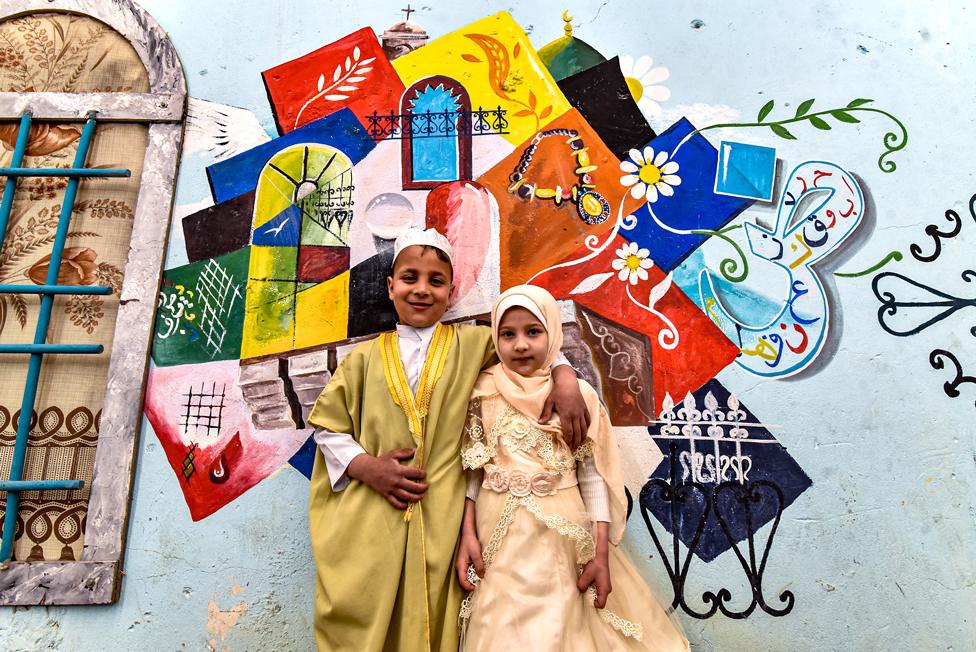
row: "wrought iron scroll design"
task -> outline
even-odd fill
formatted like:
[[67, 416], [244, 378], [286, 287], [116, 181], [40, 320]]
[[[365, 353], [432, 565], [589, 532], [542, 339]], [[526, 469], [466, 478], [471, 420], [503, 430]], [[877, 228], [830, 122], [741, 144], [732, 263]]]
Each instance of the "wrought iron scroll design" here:
[[[895, 272], [882, 272], [872, 279], [872, 290], [880, 304], [877, 314], [879, 325], [889, 334], [900, 337], [913, 336], [950, 317], [964, 308], [976, 308], [976, 297], [960, 297]], [[922, 263], [932, 263], [941, 257], [944, 242], [960, 235], [964, 221], [954, 209], [945, 210], [945, 217], [951, 226], [941, 230], [937, 224], [928, 224], [923, 231], [932, 239], [933, 249], [931, 253], [924, 253], [920, 245], [914, 242], [909, 249], [913, 257]], [[942, 348], [935, 348], [929, 354], [929, 363], [933, 369], [942, 370], [950, 367], [955, 376], [943, 384], [943, 391], [950, 398], [960, 397], [959, 385], [976, 383], [976, 376], [964, 374], [962, 363], [954, 353]], [[922, 315], [920, 319], [901, 328], [891, 324], [901, 310], [910, 315]], [[960, 274], [963, 282], [972, 283], [976, 278], [976, 270], [964, 269]], [[968, 206], [971, 217], [976, 221], [976, 193], [969, 198]], [[895, 292], [903, 292], [910, 296], [921, 296], [921, 299], [899, 299]], [[969, 333], [976, 337], [976, 325], [969, 325]]]
[[495, 109], [459, 110], [449, 110], [432, 112], [380, 114], [375, 111], [367, 119], [367, 131], [374, 140], [437, 137], [449, 137], [457, 135], [501, 135], [509, 133], [507, 129], [509, 125], [506, 115], [507, 111], [499, 107]]
[[[642, 517], [669, 577], [673, 590], [672, 609], [680, 608], [688, 615], [698, 619], [707, 619], [719, 612], [732, 619], [745, 619], [758, 608], [772, 616], [785, 616], [791, 612], [795, 603], [795, 595], [787, 589], [778, 596], [782, 608], [769, 604], [763, 590], [763, 580], [769, 555], [785, 505], [784, 493], [776, 484], [767, 480], [728, 480], [711, 488], [691, 478], [682, 481], [679, 466], [678, 443], [670, 443], [669, 447], [670, 479], [652, 478], [642, 488], [638, 501]], [[748, 580], [752, 593], [750, 602], [744, 609], [738, 610], [728, 605], [733, 596], [729, 589], [721, 588], [716, 592], [708, 590], [701, 595], [707, 609], [701, 611], [689, 605], [686, 599], [686, 586], [690, 565], [709, 518], [715, 518], [731, 546]], [[757, 542], [752, 509], [768, 499], [774, 499], [776, 510], [765, 545]], [[665, 544], [654, 525], [650, 507], [656, 500], [670, 504], [671, 534], [670, 551], [665, 550]], [[744, 511], [747, 533], [744, 552], [737, 542], [726, 509], [729, 499]], [[689, 517], [697, 518], [692, 539], [683, 554], [679, 538], [679, 519]], [[688, 514], [696, 503], [703, 506], [698, 514]], [[692, 500], [696, 493], [702, 501]]]

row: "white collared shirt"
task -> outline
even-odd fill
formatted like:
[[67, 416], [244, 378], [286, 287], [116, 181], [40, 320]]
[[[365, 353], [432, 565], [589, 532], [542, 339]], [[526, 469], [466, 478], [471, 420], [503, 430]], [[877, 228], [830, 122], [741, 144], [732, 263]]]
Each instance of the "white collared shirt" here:
[[[355, 441], [351, 434], [333, 432], [317, 427], [312, 438], [322, 451], [331, 482], [333, 491], [341, 491], [347, 486], [350, 480], [346, 473], [349, 464], [357, 455], [365, 454], [365, 450]], [[416, 394], [420, 376], [426, 359], [430, 343], [437, 325], [420, 328], [407, 325], [397, 324], [399, 354], [412, 391]], [[554, 367], [569, 363], [561, 352], [555, 361]]]

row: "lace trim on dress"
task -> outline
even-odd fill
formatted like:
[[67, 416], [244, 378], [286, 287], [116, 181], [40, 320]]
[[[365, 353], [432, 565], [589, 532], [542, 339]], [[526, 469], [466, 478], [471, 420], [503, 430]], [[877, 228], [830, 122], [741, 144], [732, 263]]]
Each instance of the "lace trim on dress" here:
[[522, 498], [521, 502], [531, 514], [550, 529], [557, 531], [561, 535], [569, 538], [575, 543], [578, 564], [583, 565], [593, 559], [595, 552], [595, 543], [591, 534], [588, 530], [577, 523], [557, 514], [551, 515], [546, 515], [532, 495]]
[[[502, 512], [482, 553], [486, 575], [496, 556], [509, 527], [514, 520], [517, 507], [524, 500], [513, 495], [509, 495], [503, 508]], [[469, 593], [462, 602], [459, 614], [459, 619], [464, 628], [466, 621], [470, 618], [474, 593]]]
[[[634, 639], [641, 642], [643, 638], [643, 626], [638, 623], [634, 623], [623, 618], [608, 609], [597, 609], [602, 621], [623, 635]], [[587, 591], [591, 601], [595, 601], [596, 597], [596, 591], [594, 587], [590, 586]]]
[[581, 462], [587, 458], [593, 456], [593, 447], [594, 443], [592, 439], [585, 439], [584, 443], [576, 450], [573, 456], [576, 461]]

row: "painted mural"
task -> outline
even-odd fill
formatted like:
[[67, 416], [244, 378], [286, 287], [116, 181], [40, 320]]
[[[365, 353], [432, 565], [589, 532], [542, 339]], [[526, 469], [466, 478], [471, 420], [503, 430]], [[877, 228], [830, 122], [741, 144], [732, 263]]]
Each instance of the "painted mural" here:
[[[891, 174], [909, 135], [901, 121], [865, 97], [819, 111], [813, 98], [799, 103], [791, 116], [774, 120], [772, 99], [759, 109], [756, 121], [695, 124], [687, 116], [660, 125], [669, 71], [642, 54], [604, 55], [572, 34], [567, 15], [564, 36], [536, 50], [522, 27], [503, 11], [423, 44], [401, 47], [404, 35], [423, 32], [401, 25], [384, 44], [366, 27], [262, 73], [278, 134], [229, 151], [209, 151], [206, 178], [212, 197], [180, 221], [188, 261], [167, 271], [161, 288], [146, 410], [195, 521], [212, 514], [288, 463], [309, 476], [314, 449], [305, 422], [310, 406], [347, 349], [396, 323], [385, 287], [395, 237], [410, 225], [437, 227], [456, 247], [456, 287], [448, 320], [483, 320], [498, 292], [525, 281], [547, 287], [564, 305], [567, 358], [601, 393], [629, 457], [628, 487], [674, 590], [672, 606], [696, 618], [789, 614], [796, 600], [791, 592], [766, 595], [761, 580], [775, 540], [783, 514], [814, 483], [763, 422], [780, 416], [752, 412], [716, 378], [731, 365], [760, 380], [808, 374], [832, 336], [832, 303], [823, 277], [864, 277], [903, 257], [896, 251], [864, 272], [834, 273], [823, 265], [854, 243], [870, 209], [865, 186], [873, 174]], [[817, 158], [816, 137], [830, 137], [870, 116], [894, 125], [877, 160], [824, 161]], [[731, 591], [715, 586], [700, 596], [704, 609], [685, 600], [692, 559], [706, 564], [723, 555], [735, 556], [753, 593], [746, 607], [730, 607]], [[908, 305], [878, 285], [893, 279], [923, 288], [907, 277], [885, 271], [874, 278], [882, 328], [895, 335], [909, 335], [933, 322], [893, 333], [885, 319]], [[775, 149], [748, 139], [757, 129], [785, 140], [810, 139], [809, 151], [800, 160], [782, 160]], [[943, 240], [961, 228], [956, 214], [948, 230], [933, 225], [924, 231], [935, 241], [911, 249], [918, 260], [936, 259]], [[972, 380], [948, 350], [933, 351], [932, 365], [957, 373], [951, 391]], [[946, 308], [935, 320], [975, 303], [930, 289]], [[214, 112], [196, 118], [201, 135], [218, 128]], [[758, 219], [759, 207], [775, 215], [771, 225]], [[709, 140], [709, 130], [722, 128], [723, 139]]]

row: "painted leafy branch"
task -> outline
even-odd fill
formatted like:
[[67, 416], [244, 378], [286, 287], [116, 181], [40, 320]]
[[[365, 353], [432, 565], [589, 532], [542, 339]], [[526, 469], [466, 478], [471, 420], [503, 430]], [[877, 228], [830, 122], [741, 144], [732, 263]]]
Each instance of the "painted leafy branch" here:
[[501, 41], [485, 34], [472, 33], [464, 35], [481, 48], [485, 58], [469, 53], [462, 54], [462, 59], [471, 63], [488, 63], [488, 83], [494, 93], [501, 98], [525, 108], [511, 114], [515, 117], [534, 117], [537, 130], [542, 122], [552, 114], [554, 106], [548, 105], [540, 108], [538, 100], [533, 91], [529, 89], [526, 102], [516, 98], [512, 91], [513, 83], [511, 79], [511, 61], [521, 56], [521, 45], [517, 42], [510, 53]]
[[365, 81], [366, 77], [372, 70], [371, 65], [375, 57], [360, 59], [361, 52], [359, 47], [355, 47], [351, 56], [346, 56], [344, 63], [338, 64], [332, 74], [332, 82], [327, 86], [325, 73], [320, 74], [317, 81], [317, 92], [304, 103], [295, 118], [294, 127], [298, 127], [302, 115], [306, 109], [319, 99], [323, 99], [327, 101], [342, 101], [349, 98], [349, 93], [359, 90], [358, 84]]
[[841, 123], [854, 124], [862, 122], [854, 113], [859, 112], [868, 112], [881, 114], [892, 120], [898, 127], [898, 132], [890, 131], [885, 134], [883, 141], [885, 150], [878, 160], [878, 166], [884, 172], [889, 173], [894, 171], [897, 166], [893, 161], [887, 160], [890, 155], [905, 148], [908, 141], [907, 129], [903, 123], [887, 111], [868, 106], [874, 99], [857, 98], [849, 102], [846, 106], [819, 111], [810, 112], [816, 99], [808, 99], [799, 105], [793, 117], [774, 121], [766, 121], [775, 106], [774, 100], [768, 101], [759, 111], [756, 122], [746, 123], [727, 123], [710, 125], [697, 130], [693, 133], [720, 128], [759, 127], [766, 126], [778, 137], [790, 140], [797, 138], [784, 126], [788, 124], [807, 122], [817, 129], [826, 131], [833, 129], [827, 117]]

